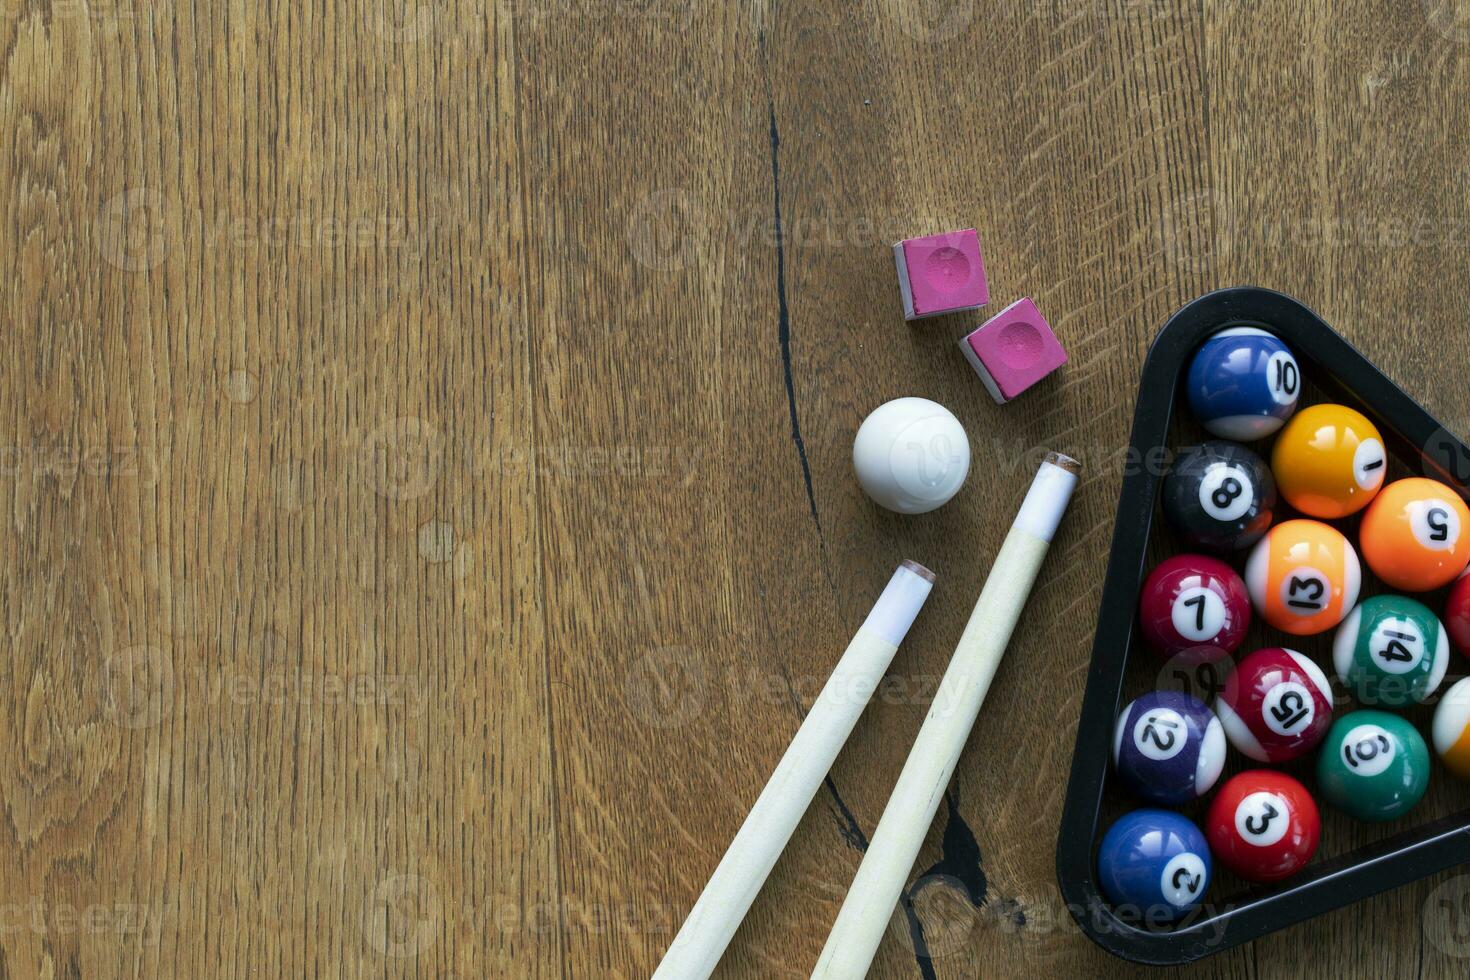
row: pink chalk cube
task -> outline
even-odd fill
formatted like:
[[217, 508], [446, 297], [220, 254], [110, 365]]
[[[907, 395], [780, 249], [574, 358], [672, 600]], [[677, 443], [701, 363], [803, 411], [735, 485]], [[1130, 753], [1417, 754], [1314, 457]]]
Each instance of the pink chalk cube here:
[[960, 231], [901, 241], [893, 246], [906, 320], [980, 308], [989, 301], [988, 286], [976, 232], [973, 228]]
[[960, 341], [960, 347], [996, 402], [1004, 405], [1067, 362], [1067, 355], [1054, 333], [1031, 299], [1023, 297], [999, 313]]

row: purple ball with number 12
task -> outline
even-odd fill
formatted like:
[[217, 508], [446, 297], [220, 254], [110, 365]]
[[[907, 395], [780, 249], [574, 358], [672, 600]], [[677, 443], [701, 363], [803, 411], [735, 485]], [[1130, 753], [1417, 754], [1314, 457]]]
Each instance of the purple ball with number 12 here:
[[1147, 694], [1130, 703], [1120, 714], [1114, 733], [1113, 760], [1118, 773], [1130, 790], [1141, 799], [1157, 805], [1174, 806], [1185, 804], [1207, 793], [1220, 776], [1227, 753], [1227, 743], [1222, 724], [1206, 704], [1184, 692], [1160, 691]]

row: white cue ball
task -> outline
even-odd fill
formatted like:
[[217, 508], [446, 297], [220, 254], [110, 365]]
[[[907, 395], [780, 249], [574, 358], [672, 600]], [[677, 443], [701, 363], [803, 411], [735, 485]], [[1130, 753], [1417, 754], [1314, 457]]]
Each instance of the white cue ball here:
[[904, 515], [930, 512], [950, 500], [965, 482], [970, 462], [970, 448], [964, 429], [954, 415], [942, 406], [925, 398], [905, 397], [884, 403], [872, 412], [861, 425], [854, 440], [853, 461], [859, 483], [870, 498], [880, 506]]

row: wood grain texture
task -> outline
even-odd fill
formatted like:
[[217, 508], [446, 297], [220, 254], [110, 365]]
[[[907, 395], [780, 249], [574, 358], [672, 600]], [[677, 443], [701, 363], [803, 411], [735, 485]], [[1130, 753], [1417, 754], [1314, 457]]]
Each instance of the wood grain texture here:
[[[1253, 281], [1305, 299], [1463, 436], [1470, 428], [1462, 357], [1470, 232], [1470, 10], [1455, 1], [871, 0], [858, 4], [639, 0], [373, 0], [360, 4], [234, 4], [171, 0], [15, 0], [0, 12], [0, 290], [9, 323], [0, 344], [0, 614], [10, 646], [0, 667], [0, 977], [224, 976], [641, 977], [650, 973], [863, 614], [899, 559], [915, 557], [940, 575], [932, 600], [721, 965], [727, 977], [802, 977], [813, 963], [1040, 450], [1079, 456], [1087, 474], [915, 872], [912, 908], [930, 956], [919, 957], [902, 910], [873, 967], [874, 978], [1128, 974], [1077, 933], [1054, 887], [1054, 842], [1135, 387], [1148, 339], [1170, 311], [1210, 287]], [[953, 346], [973, 317], [902, 323], [888, 245], [898, 238], [968, 226], [979, 228], [996, 307], [1032, 295], [1072, 354], [1063, 379], [1004, 408], [994, 406]], [[1470, 949], [1470, 879], [1450, 873], [1192, 967], [1206, 976], [1462, 976]], [[962, 497], [925, 518], [878, 511], [850, 476], [850, 439], [867, 410], [908, 393], [952, 407], [970, 431], [976, 464]]]

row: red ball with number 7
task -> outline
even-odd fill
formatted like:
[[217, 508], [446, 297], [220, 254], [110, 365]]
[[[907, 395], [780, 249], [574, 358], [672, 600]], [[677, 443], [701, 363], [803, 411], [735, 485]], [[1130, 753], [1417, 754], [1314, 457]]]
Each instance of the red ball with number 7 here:
[[1166, 659], [1187, 653], [1187, 662], [1218, 661], [1223, 654], [1233, 654], [1243, 642], [1251, 620], [1251, 605], [1245, 583], [1228, 564], [1215, 558], [1196, 554], [1184, 554], [1169, 558], [1157, 566], [1147, 577], [1140, 596], [1139, 621], [1144, 638], [1151, 647]]
[[1234, 673], [1228, 678], [1215, 708], [1230, 743], [1246, 756], [1261, 762], [1282, 762], [1301, 756], [1322, 741], [1331, 723], [1332, 695], [1326, 675], [1314, 662], [1296, 651], [1278, 647], [1257, 650], [1241, 659]]

